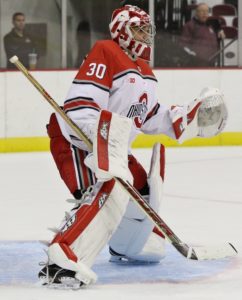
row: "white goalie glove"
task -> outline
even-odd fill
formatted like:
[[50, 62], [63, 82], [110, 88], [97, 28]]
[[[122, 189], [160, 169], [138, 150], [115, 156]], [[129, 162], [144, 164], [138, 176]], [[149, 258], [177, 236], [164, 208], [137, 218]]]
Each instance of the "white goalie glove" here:
[[224, 100], [224, 96], [219, 89], [215, 88], [204, 88], [198, 97], [202, 102], [202, 103], [198, 111], [198, 127], [199, 129], [198, 136], [204, 137], [208, 137], [216, 135], [222, 131], [225, 127], [227, 122], [228, 114], [227, 108]]
[[214, 136], [220, 133], [224, 128], [226, 124], [228, 116], [227, 108], [224, 100], [224, 96], [219, 89], [215, 88], [204, 88], [201, 92], [198, 98], [194, 100], [187, 105], [181, 106], [176, 106], [171, 109], [170, 114], [175, 135], [175, 136], [179, 143], [181, 143], [189, 139], [193, 138], [197, 136], [204, 137], [209, 137]]

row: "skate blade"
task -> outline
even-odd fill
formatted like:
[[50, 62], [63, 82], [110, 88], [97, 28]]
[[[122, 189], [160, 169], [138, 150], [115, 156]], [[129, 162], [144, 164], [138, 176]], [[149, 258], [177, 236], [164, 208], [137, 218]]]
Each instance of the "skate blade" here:
[[40, 283], [41, 281], [42, 286], [44, 286], [51, 289], [68, 290], [77, 290], [83, 287], [83, 283], [78, 280], [74, 278], [67, 277], [63, 277], [59, 280], [62, 281], [59, 283], [51, 282], [52, 279], [50, 277], [49, 279], [42, 277], [44, 278], [40, 278]]
[[125, 257], [111, 256], [109, 260], [109, 262], [119, 265], [153, 265], [161, 263], [158, 260], [157, 262], [141, 260], [136, 260], [129, 258]]

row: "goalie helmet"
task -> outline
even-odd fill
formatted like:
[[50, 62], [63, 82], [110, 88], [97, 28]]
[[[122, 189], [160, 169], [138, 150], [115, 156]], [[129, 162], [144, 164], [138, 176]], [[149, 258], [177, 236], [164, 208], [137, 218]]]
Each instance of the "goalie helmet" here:
[[123, 49], [127, 51], [136, 58], [138, 57], [145, 60], [150, 61], [151, 45], [152, 45], [155, 33], [155, 27], [152, 22], [150, 17], [145, 11], [141, 9], [136, 6], [129, 5], [125, 5], [124, 7], [117, 9], [113, 12], [111, 22], [109, 26], [112, 39]]

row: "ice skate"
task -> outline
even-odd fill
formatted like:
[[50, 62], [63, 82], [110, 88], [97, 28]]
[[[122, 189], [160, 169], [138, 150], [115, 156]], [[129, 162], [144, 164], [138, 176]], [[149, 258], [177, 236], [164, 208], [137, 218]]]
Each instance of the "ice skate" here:
[[63, 289], [79, 289], [83, 284], [84, 283], [77, 279], [75, 277], [76, 272], [70, 270], [64, 269], [55, 264], [48, 265], [48, 263], [47, 265], [41, 269], [38, 275], [39, 278], [42, 284], [52, 288]]

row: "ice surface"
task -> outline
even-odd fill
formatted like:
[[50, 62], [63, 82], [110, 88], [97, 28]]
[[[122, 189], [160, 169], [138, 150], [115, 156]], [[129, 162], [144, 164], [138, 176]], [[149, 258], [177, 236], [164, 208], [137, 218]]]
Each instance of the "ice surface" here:
[[[99, 277], [97, 284], [103, 285], [110, 284], [145, 283], [156, 283], [161, 282], [180, 283], [203, 279], [225, 272], [234, 265], [234, 259], [228, 258], [219, 260], [207, 261], [198, 261], [189, 260], [180, 255], [171, 245], [167, 245], [167, 256], [162, 260], [160, 264], [146, 264], [128, 263], [124, 262], [123, 264], [110, 263], [108, 249], [104, 249], [98, 257], [93, 268]], [[45, 252], [45, 246], [39, 242], [35, 241], [6, 241], [0, 243], [0, 263], [1, 267], [0, 274], [0, 285], [38, 285], [38, 279], [37, 275], [40, 268], [39, 262], [45, 262], [47, 258]], [[13, 257], [15, 262], [13, 265]]]
[[[33, 300], [52, 299], [114, 299], [173, 299], [177, 300], [190, 299], [196, 300], [207, 299], [225, 300], [230, 299], [242, 300], [242, 220], [241, 216], [242, 210], [242, 147], [205, 147], [203, 148], [170, 148], [166, 150], [167, 161], [164, 199], [160, 213], [163, 218], [179, 237], [186, 242], [193, 245], [216, 244], [227, 242], [232, 242], [239, 251], [239, 255], [233, 259], [224, 259], [216, 261], [204, 261], [200, 262], [187, 260], [181, 256], [168, 244], [167, 249], [167, 256], [160, 264], [152, 265], [117, 265], [108, 262], [108, 252], [105, 248], [97, 259], [94, 268], [99, 277], [96, 285], [77, 291], [66, 291], [52, 290], [40, 287], [36, 275], [39, 269], [38, 263], [46, 259], [42, 244], [37, 240], [48, 240], [52, 238], [52, 234], [45, 228], [57, 226], [64, 215], [64, 211], [69, 209], [70, 205], [64, 200], [71, 197], [61, 180], [49, 153], [0, 154], [0, 180], [1, 184], [0, 201], [1, 206], [0, 215], [0, 299], [8, 300], [15, 299]], [[151, 150], [141, 149], [133, 152], [148, 170]]]

